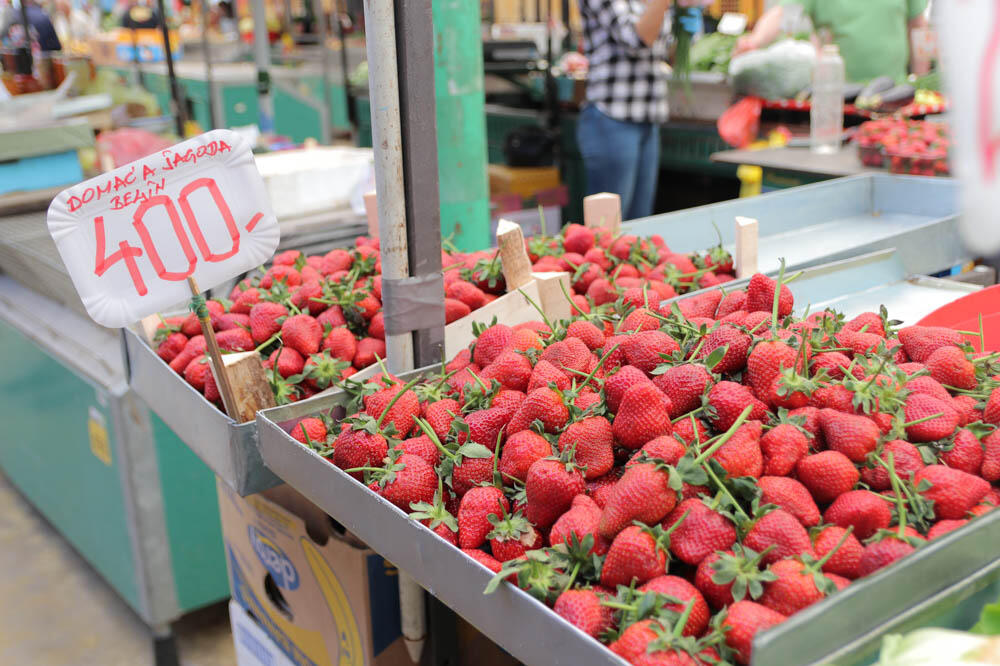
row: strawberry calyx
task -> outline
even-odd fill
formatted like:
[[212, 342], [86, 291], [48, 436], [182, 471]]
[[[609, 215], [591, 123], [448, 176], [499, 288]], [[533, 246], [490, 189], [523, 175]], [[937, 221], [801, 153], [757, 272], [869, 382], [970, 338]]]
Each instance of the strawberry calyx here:
[[761, 569], [763, 558], [776, 546], [772, 544], [759, 553], [741, 544], [733, 544], [733, 555], [719, 550], [719, 559], [710, 565], [713, 570], [712, 580], [715, 584], [722, 585], [732, 583], [731, 592], [734, 601], [742, 600], [749, 594], [751, 599], [758, 599], [764, 592], [763, 583], [776, 581], [779, 577], [771, 571], [766, 569]]
[[495, 591], [501, 582], [511, 575], [515, 576], [519, 587], [540, 601], [549, 604], [553, 603], [565, 586], [565, 573], [559, 571], [553, 561], [553, 551], [549, 549], [528, 550], [524, 557], [507, 561], [502, 566], [500, 571], [494, 575], [484, 590], [484, 594], [489, 594]]
[[350, 363], [338, 358], [331, 357], [329, 353], [325, 351], [308, 356], [312, 363], [308, 364], [302, 373], [288, 378], [290, 383], [298, 383], [305, 379], [311, 379], [318, 389], [322, 390], [339, 383], [344, 370], [351, 367]]
[[905, 531], [908, 522], [916, 526], [916, 528], [925, 533], [934, 521], [934, 501], [926, 499], [921, 493], [929, 489], [931, 485], [928, 481], [924, 480], [915, 485], [912, 481], [900, 478], [895, 469], [893, 452], [889, 451], [884, 460], [879, 453], [874, 456], [874, 461], [887, 471], [892, 489], [892, 497], [879, 496], [894, 504], [893, 515], [898, 525], [897, 536], [903, 540], [907, 538]]
[[454, 533], [458, 533], [458, 526], [457, 519], [446, 509], [443, 499], [443, 480], [438, 476], [438, 487], [431, 504], [423, 501], [410, 503], [411, 512], [408, 517], [417, 521], [427, 521], [427, 527], [432, 530], [443, 524]]
[[802, 573], [811, 575], [818, 591], [826, 597], [838, 590], [833, 580], [828, 577], [823, 573], [822, 568], [836, 553], [843, 545], [854, 529], [854, 525], [849, 525], [833, 548], [818, 559], [808, 554], [802, 555], [797, 558], [803, 565]]
[[671, 535], [684, 521], [690, 513], [689, 509], [682, 514], [680, 518], [672, 524], [669, 528], [665, 529], [659, 524], [651, 526], [645, 524], [640, 521], [633, 521], [633, 524], [652, 537], [655, 542], [655, 549], [660, 550], [670, 557], [669, 548], [671, 539]]

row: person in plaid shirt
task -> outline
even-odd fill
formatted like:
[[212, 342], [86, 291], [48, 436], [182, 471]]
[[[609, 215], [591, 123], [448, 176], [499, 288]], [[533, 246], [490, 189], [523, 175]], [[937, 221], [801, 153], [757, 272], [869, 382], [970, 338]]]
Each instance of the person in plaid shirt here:
[[[666, 64], [669, 45], [670, 23], [667, 19], [670, 0], [579, 0], [584, 30], [584, 53], [588, 57], [587, 100], [578, 120], [577, 134], [578, 144], [585, 163], [588, 193], [612, 192], [620, 195], [624, 220], [651, 215], [655, 195], [659, 160], [659, 125], [668, 119], [667, 86], [669, 71]], [[689, 10], [680, 19], [700, 22], [700, 13]]]

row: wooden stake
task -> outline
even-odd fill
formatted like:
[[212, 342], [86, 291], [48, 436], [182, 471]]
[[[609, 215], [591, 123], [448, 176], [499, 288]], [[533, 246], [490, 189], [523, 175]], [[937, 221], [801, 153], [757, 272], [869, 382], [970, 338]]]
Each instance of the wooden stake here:
[[[226, 413], [235, 419], [237, 414], [236, 403], [227, 373], [223, 371], [224, 365], [221, 354], [209, 316], [202, 317], [198, 316], [199, 320], [206, 343], [206, 350], [212, 362], [212, 367], [216, 382], [223, 400]], [[201, 296], [201, 292], [194, 278], [190, 277], [187, 280], [193, 297]]]
[[497, 231], [497, 240], [503, 272], [508, 291], [513, 291], [531, 281], [531, 263], [525, 247], [522, 229], [518, 224], [506, 219], [501, 218], [498, 222]]
[[571, 314], [571, 305], [565, 294], [572, 294], [570, 279], [570, 274], [566, 272], [534, 272], [530, 275], [537, 281], [541, 301], [540, 306], [550, 320], [555, 321], [569, 318]]
[[161, 323], [160, 317], [156, 314], [152, 314], [140, 320], [139, 324], [144, 338], [149, 345], [155, 349], [155, 337], [156, 331]]
[[368, 223], [368, 235], [372, 238], [379, 238], [379, 232], [377, 198], [376, 191], [373, 190], [364, 194], [363, 197]]
[[737, 278], [748, 277], [758, 271], [758, 220], [751, 218], [735, 216], [735, 247], [734, 266]]
[[605, 228], [613, 234], [618, 234], [622, 219], [620, 195], [606, 192], [586, 196], [583, 201], [584, 219], [584, 225], [593, 228]]
[[226, 376], [233, 393], [235, 413], [229, 413], [233, 419], [240, 423], [254, 420], [257, 411], [276, 406], [273, 392], [268, 382], [266, 373], [260, 361], [260, 354], [255, 351], [226, 354], [222, 359], [222, 374]]

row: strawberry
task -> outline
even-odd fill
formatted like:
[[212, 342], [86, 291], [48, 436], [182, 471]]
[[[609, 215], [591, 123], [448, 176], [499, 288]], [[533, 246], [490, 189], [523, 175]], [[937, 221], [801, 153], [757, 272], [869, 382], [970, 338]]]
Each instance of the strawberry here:
[[[612, 652], [631, 664], [638, 664], [639, 660], [647, 658], [649, 647], [667, 630], [661, 621], [652, 619], [645, 619], [627, 626], [621, 633], [618, 639], [608, 646]], [[689, 666], [695, 662], [692, 661], [681, 661], [674, 666]]]
[[578, 338], [574, 337], [555, 342], [546, 347], [538, 360], [547, 361], [561, 371], [566, 372], [570, 371], [585, 372], [588, 367], [593, 355], [586, 345]]
[[530, 372], [529, 381], [524, 389], [527, 393], [550, 385], [555, 385], [556, 389], [563, 391], [567, 390], [571, 387], [572, 383], [569, 376], [557, 368], [551, 363], [545, 360], [540, 360]]
[[622, 346], [628, 364], [636, 367], [648, 375], [662, 362], [665, 355], [669, 355], [679, 350], [679, 346], [676, 341], [667, 334], [658, 330], [649, 330], [629, 335]]
[[695, 566], [713, 552], [730, 548], [736, 540], [737, 534], [733, 523], [701, 499], [692, 498], [681, 501], [663, 520], [661, 526], [666, 529], [681, 521], [671, 537], [670, 552], [684, 563]]
[[[984, 453], [981, 469], [981, 477], [992, 483], [1000, 480], [1000, 429], [993, 431], [983, 439]], [[992, 395], [998, 395], [995, 389]]]
[[694, 317], [703, 317], [714, 318], [716, 312], [723, 297], [721, 291], [714, 290], [698, 296], [693, 296], [682, 300], [677, 303], [679, 311], [687, 318], [690, 319]]
[[605, 475], [614, 465], [614, 455], [613, 450], [614, 438], [611, 425], [603, 416], [586, 417], [569, 425], [559, 438], [558, 447], [561, 452], [575, 447], [575, 461], [582, 469], [585, 480], [593, 479]]
[[630, 585], [633, 581], [640, 585], [667, 572], [667, 549], [669, 545], [669, 532], [661, 529], [658, 525], [653, 528], [630, 525], [617, 534], [611, 544], [605, 557], [601, 572], [601, 585], [613, 589], [618, 585]]
[[[887, 466], [890, 452], [893, 459], [893, 469], [902, 479], [906, 480], [925, 466], [919, 450], [914, 446], [904, 440], [892, 440], [882, 445], [881, 453], [876, 454]], [[868, 466], [861, 469], [861, 479], [871, 490], [880, 491], [889, 489], [891, 485], [888, 470], [881, 464], [875, 461]]]
[[600, 534], [606, 538], [611, 539], [635, 520], [651, 525], [657, 523], [669, 514], [676, 504], [676, 492], [669, 486], [670, 480], [669, 469], [657, 463], [648, 462], [633, 465], [629, 467], [611, 490], [603, 510], [599, 527]]
[[584, 492], [586, 488], [583, 475], [564, 453], [560, 458], [546, 458], [535, 461], [528, 470], [525, 482], [526, 504], [526, 516], [535, 525], [541, 529], [548, 529], [564, 513], [569, 509], [575, 496]]
[[608, 408], [612, 413], [617, 413], [622, 399], [628, 389], [637, 384], [651, 383], [646, 374], [633, 366], [625, 365], [606, 378], [604, 385], [605, 400]]
[[745, 311], [746, 295], [746, 291], [731, 291], [724, 296], [719, 305], [714, 316], [720, 318], [742, 310]]
[[791, 615], [821, 600], [837, 589], [833, 581], [821, 572], [822, 562], [808, 557], [805, 562], [794, 559], [786, 559], [773, 563], [768, 569], [777, 579], [768, 583], [760, 600], [761, 604], [785, 615]]
[[443, 440], [447, 435], [456, 416], [461, 413], [461, 406], [456, 400], [449, 398], [445, 398], [425, 405], [422, 409], [424, 419], [430, 426], [439, 439]]
[[947, 403], [950, 401], [951, 397], [947, 390], [936, 380], [926, 375], [909, 378], [904, 387], [912, 393], [921, 393], [936, 398], [941, 401]]
[[878, 346], [884, 339], [874, 334], [852, 331], [843, 330], [835, 335], [835, 339], [839, 346], [849, 349], [854, 355], [870, 355]]
[[864, 549], [859, 562], [858, 573], [859, 577], [867, 576], [916, 550], [912, 545], [893, 536], [886, 536], [880, 540], [868, 544]]
[[529, 393], [520, 407], [510, 419], [506, 431], [508, 436], [522, 430], [528, 429], [535, 420], [540, 420], [546, 432], [554, 432], [565, 425], [569, 418], [569, 412], [560, 394], [549, 388], [538, 388]]
[[463, 497], [466, 493], [482, 484], [491, 482], [493, 478], [494, 460], [495, 455], [491, 455], [483, 457], [476, 457], [469, 455], [463, 455], [455, 462], [452, 472], [452, 488], [459, 497]]
[[[333, 462], [336, 466], [342, 469], [351, 469], [361, 467], [369, 467], [379, 465], [388, 453], [388, 445], [386, 439], [382, 436], [351, 428], [347, 428], [338, 436], [334, 445]], [[360, 481], [362, 475], [360, 471], [350, 474]]]
[[950, 401], [944, 401], [923, 393], [913, 393], [906, 398], [904, 409], [904, 416], [907, 423], [906, 432], [908, 439], [913, 442], [928, 442], [943, 439], [953, 434], [958, 426], [958, 416], [951, 406]]
[[793, 472], [798, 462], [809, 453], [809, 442], [803, 431], [789, 423], [780, 423], [769, 430], [761, 437], [760, 446], [764, 459], [764, 468], [763, 473], [770, 476], [787, 476]]
[[699, 636], [707, 629], [710, 617], [710, 611], [708, 605], [703, 596], [696, 587], [682, 577], [674, 575], [662, 575], [649, 580], [638, 589], [640, 593], [652, 592], [669, 597], [676, 602], [664, 604], [664, 609], [679, 613], [683, 613], [686, 604], [691, 603], [691, 611], [684, 626], [683, 635], [688, 636]]
[[543, 349], [543, 344], [539, 335], [533, 330], [515, 327], [513, 331], [509, 348], [515, 351], [526, 351], [529, 349]]
[[380, 419], [385, 426], [392, 425], [395, 429], [395, 437], [406, 438], [415, 425], [414, 419], [420, 415], [420, 406], [418, 397], [409, 386], [404, 387], [397, 384], [377, 391], [363, 398], [365, 411], [376, 419]]
[[[832, 525], [821, 528], [816, 534], [814, 541], [814, 549], [817, 555], [825, 559], [821, 569], [826, 573], [839, 575], [849, 579], [859, 578], [859, 564], [864, 548], [853, 532], [844, 536], [848, 532], [844, 527]], [[825, 556], [840, 544], [834, 554], [828, 558]]]
[[925, 362], [932, 378], [945, 385], [961, 389], [974, 389], [977, 384], [974, 365], [958, 346], [946, 345], [935, 349], [927, 358]]
[[708, 369], [715, 373], [726, 374], [737, 372], [745, 367], [747, 360], [747, 355], [751, 342], [750, 336], [734, 326], [728, 324], [724, 324], [709, 332], [705, 338], [697, 357], [706, 359], [716, 348], [726, 348], [725, 352], [721, 359]]
[[552, 455], [552, 448], [549, 442], [540, 435], [530, 430], [523, 430], [508, 437], [502, 449], [498, 467], [504, 479], [505, 484], [509, 483], [512, 478], [521, 482], [525, 481], [529, 469], [534, 462]]
[[441, 458], [441, 453], [432, 440], [427, 435], [420, 435], [399, 441], [392, 447], [402, 453], [405, 453], [419, 457], [423, 459], [433, 466], [437, 466], [440, 462]]
[[715, 451], [711, 458], [724, 468], [730, 477], [740, 477], [744, 476], [759, 477], [763, 470], [763, 455], [760, 448], [760, 441], [762, 425], [759, 421], [754, 420], [743, 423], [730, 438]]
[[257, 288], [249, 287], [235, 295], [235, 297], [231, 296], [233, 303], [230, 309], [230, 313], [248, 315], [253, 306], [260, 302], [260, 292]]
[[717, 431], [724, 431], [733, 425], [746, 406], [750, 404], [753, 408], [746, 420], [761, 420], [765, 418], [767, 411], [766, 405], [756, 398], [746, 386], [729, 381], [720, 381], [712, 387], [706, 397], [708, 408], [708, 419]]
[[577, 253], [582, 255], [593, 247], [595, 242], [595, 234], [593, 229], [579, 224], [569, 224], [563, 230], [564, 237], [563, 242], [564, 249], [568, 252]]
[[503, 562], [523, 557], [528, 550], [540, 548], [543, 543], [542, 536], [519, 512], [511, 515], [498, 516], [494, 514], [489, 515], [488, 519], [493, 528], [487, 537], [490, 543], [490, 550], [494, 557]]
[[356, 353], [353, 362], [354, 367], [360, 369], [367, 367], [374, 364], [378, 358], [385, 358], [386, 354], [386, 346], [384, 341], [376, 338], [366, 337], [358, 340]]
[[644, 458], [653, 458], [664, 461], [667, 465], [675, 465], [686, 452], [686, 448], [678, 440], [671, 436], [660, 436], [648, 442], [632, 455], [625, 465], [625, 469], [645, 461]]
[[927, 360], [934, 351], [941, 347], [962, 344], [962, 336], [955, 330], [943, 327], [914, 325], [902, 328], [898, 332], [898, 338], [910, 360], [923, 363]]
[[446, 284], [445, 291], [446, 297], [461, 301], [473, 311], [482, 307], [487, 303], [486, 294], [480, 289], [469, 282], [460, 279]]
[[[747, 287], [747, 294], [745, 308], [748, 312], [763, 311], [768, 313], [772, 312], [776, 288], [776, 282], [762, 274], [756, 273], [751, 277]], [[777, 313], [780, 318], [790, 315], [794, 306], [794, 300], [791, 290], [783, 283], [780, 288]]]
[[842, 453], [830, 450], [806, 456], [797, 463], [796, 468], [797, 477], [810, 492], [815, 500], [822, 505], [831, 502], [839, 496], [851, 490], [860, 478], [860, 474], [851, 461]]
[[261, 302], [252, 307], [249, 314], [250, 320], [251, 335], [255, 344], [260, 345], [282, 329], [282, 323], [278, 320], [288, 317], [288, 311], [282, 304], [267, 302]]
[[802, 363], [799, 352], [781, 340], [766, 340], [754, 345], [747, 358], [746, 377], [750, 385], [758, 396], [762, 396], [781, 373], [782, 369], [802, 369]]
[[807, 488], [798, 481], [790, 478], [779, 476], [762, 476], [759, 480], [759, 486], [762, 492], [760, 500], [761, 504], [774, 504], [796, 517], [803, 526], [810, 527], [817, 525], [820, 521], [820, 512]]
[[984, 408], [982, 420], [986, 423], [996, 425], [1000, 425], [1000, 387], [997, 387], [992, 390]]
[[498, 409], [511, 416], [515, 413], [525, 400], [526, 396], [524, 392], [502, 389], [496, 393], [489, 405]]
[[888, 528], [892, 519], [892, 514], [889, 500], [869, 490], [851, 490], [837, 497], [824, 513], [823, 518], [825, 522], [844, 527], [853, 526], [856, 536], [863, 541], [879, 530]]
[[819, 414], [819, 421], [825, 443], [829, 449], [840, 452], [852, 461], [858, 463], [863, 462], [868, 454], [875, 450], [880, 434], [878, 427], [871, 419], [863, 416], [854, 415], [830, 409], [822, 409]]
[[503, 324], [494, 324], [481, 332], [477, 338], [473, 353], [473, 362], [484, 368], [494, 361], [510, 345], [513, 335], [513, 331], [510, 326]]
[[952, 407], [959, 416], [959, 425], [963, 426], [983, 419], [982, 413], [978, 408], [978, 403], [976, 399], [969, 395], [957, 395], [952, 398], [951, 403]]
[[216, 334], [216, 340], [220, 350], [233, 352], [250, 351], [254, 349], [254, 343], [249, 332], [241, 328], [235, 328], [222, 331]]
[[731, 605], [721, 626], [726, 631], [725, 636], [726, 644], [736, 652], [736, 661], [741, 664], [749, 664], [751, 659], [753, 638], [759, 632], [767, 629], [784, 621], [786, 616], [763, 605], [752, 601], [742, 600]]
[[[846, 373], [851, 366], [851, 360], [841, 352], [823, 352], [813, 356], [810, 360], [809, 368], [813, 376], [816, 376], [820, 371], [824, 371], [829, 378], [833, 380], [839, 380], [844, 378]], [[864, 379], [864, 369], [859, 366], [854, 366], [851, 370], [853, 376], [858, 379]]]
[[828, 409], [854, 415], [854, 400], [855, 394], [842, 383], [832, 383], [834, 384], [821, 385], [814, 390], [810, 396], [809, 405], [815, 408], [824, 409]]
[[566, 330], [567, 337], [578, 338], [592, 351], [604, 347], [606, 340], [603, 330], [599, 328], [589, 321], [581, 319], [570, 323]]
[[673, 430], [672, 437], [681, 441], [688, 446], [705, 442], [709, 439], [708, 429], [702, 420], [688, 417], [680, 420], [673, 424]]
[[341, 326], [345, 326], [347, 322], [344, 316], [342, 307], [338, 305], [332, 305], [316, 317], [318, 323], [326, 330], [327, 326], [334, 328]]
[[188, 337], [178, 331], [167, 335], [159, 344], [156, 349], [157, 354], [162, 360], [168, 364], [181, 354], [188, 341]]
[[613, 492], [614, 487], [620, 478], [621, 474], [613, 469], [610, 473], [604, 476], [586, 483], [587, 495], [592, 498], [597, 505], [603, 509], [607, 504], [607, 502]]
[[549, 533], [549, 543], [553, 546], [563, 543], [569, 545], [572, 538], [582, 543], [585, 537], [590, 535], [594, 541], [590, 552], [604, 556], [610, 543], [598, 534], [598, 526], [602, 510], [591, 497], [581, 494], [573, 498], [570, 508], [555, 521]]
[[[496, 450], [498, 443], [502, 444], [505, 438], [503, 430], [510, 416], [509, 412], [502, 408], [491, 407], [486, 409], [474, 411], [465, 416], [464, 421], [468, 429], [467, 439], [483, 446], [491, 452]], [[459, 438], [459, 442], [465, 442], [466, 438], [463, 433]]]
[[766, 513], [755, 521], [743, 540], [745, 546], [762, 553], [771, 546], [775, 547], [764, 554], [762, 559], [767, 565], [784, 558], [810, 553], [812, 548], [807, 532], [796, 517], [781, 508]]
[[438, 478], [433, 466], [421, 457], [403, 452], [394, 459], [391, 456], [379, 481], [382, 497], [406, 512], [410, 511], [411, 504], [428, 503], [433, 501], [438, 485]]
[[327, 435], [327, 430], [323, 421], [317, 418], [308, 417], [300, 420], [293, 428], [290, 434], [296, 440], [304, 444], [310, 443], [325, 444]]
[[763, 583], [775, 578], [769, 573], [760, 569], [762, 556], [754, 551], [735, 542], [730, 550], [716, 551], [707, 555], [699, 564], [696, 570], [694, 580], [695, 585], [713, 608], [722, 608], [742, 599], [748, 595], [755, 600], [763, 594]]
[[471, 308], [463, 302], [453, 298], [444, 298], [445, 312], [445, 323], [449, 324], [471, 314]]
[[615, 440], [623, 447], [635, 450], [654, 438], [672, 433], [672, 427], [669, 415], [670, 409], [669, 399], [650, 382], [634, 385], [627, 390], [623, 396], [612, 425]]
[[206, 355], [200, 355], [191, 360], [185, 368], [183, 373], [185, 380], [192, 386], [204, 394], [206, 382], [206, 377], [211, 375], [211, 366]]
[[289, 317], [281, 324], [281, 334], [284, 345], [293, 349], [306, 356], [318, 352], [322, 338], [322, 328], [315, 318], [306, 314], [301, 314]]
[[216, 330], [223, 331], [238, 328], [242, 329], [246, 332], [248, 337], [250, 336], [249, 329], [249, 318], [248, 314], [239, 314], [230, 312], [220, 315], [217, 319], [217, 326]]
[[961, 519], [959, 520], [942, 520], [937, 522], [928, 530], [927, 535], [928, 540], [932, 540], [944, 535], [961, 527], [969, 522], [968, 519]]
[[353, 361], [357, 352], [357, 341], [353, 333], [344, 326], [339, 326], [331, 329], [323, 339], [321, 343], [321, 348], [330, 352], [331, 356], [348, 362], [349, 363]]
[[958, 430], [954, 435], [951, 449], [941, 452], [940, 457], [941, 462], [953, 468], [972, 474], [979, 475], [984, 457], [983, 447], [974, 433], [964, 428]]
[[926, 481], [929, 485], [929, 489], [919, 491], [925, 498], [934, 502], [934, 515], [939, 520], [946, 519], [955, 520], [961, 518], [986, 495], [990, 488], [989, 483], [976, 475], [942, 465], [930, 465], [917, 472], [913, 480], [918, 488]]
[[482, 380], [488, 384], [494, 379], [500, 382], [503, 387], [511, 390], [524, 391], [527, 387], [532, 374], [532, 366], [528, 359], [523, 355], [511, 350], [507, 350], [500, 353], [494, 360], [479, 373]]
[[346, 250], [342, 248], [335, 248], [324, 255], [321, 260], [320, 271], [323, 275], [328, 275], [340, 271], [346, 271], [350, 269], [354, 260], [350, 253]]
[[271, 353], [269, 360], [276, 368], [279, 374], [286, 379], [303, 372], [305, 362], [301, 354], [293, 348], [283, 347]]
[[477, 548], [484, 544], [488, 535], [493, 529], [489, 519], [489, 515], [501, 516], [509, 512], [510, 508], [508, 500], [498, 488], [491, 486], [478, 486], [468, 490], [462, 497], [457, 516], [459, 545], [461, 549]]
[[670, 402], [670, 417], [674, 418], [691, 411], [700, 406], [702, 396], [713, 379], [705, 367], [701, 365], [686, 363], [669, 367], [661, 374], [654, 376], [653, 381], [654, 385], [666, 395]]
[[787, 418], [800, 424], [802, 429], [813, 439], [812, 445], [818, 448], [822, 448], [822, 435], [819, 423], [819, 409], [811, 406], [789, 410]]
[[593, 638], [598, 638], [600, 634], [610, 627], [612, 623], [610, 609], [602, 605], [600, 596], [593, 589], [567, 589], [557, 598], [553, 608], [554, 612], [565, 620]]
[[614, 286], [606, 279], [601, 277], [592, 281], [587, 290], [585, 295], [593, 303], [598, 306], [613, 302], [617, 299], [618, 294]]

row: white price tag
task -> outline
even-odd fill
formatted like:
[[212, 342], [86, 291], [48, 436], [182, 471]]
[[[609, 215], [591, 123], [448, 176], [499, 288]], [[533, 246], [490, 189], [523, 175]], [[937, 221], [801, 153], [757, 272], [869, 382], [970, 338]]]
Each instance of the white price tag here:
[[993, 256], [1000, 253], [1000, 226], [996, 213], [1000, 206], [1000, 8], [994, 0], [963, 0], [934, 4], [935, 24], [939, 26], [939, 36], [946, 86], [951, 108], [948, 115], [954, 139], [952, 169], [960, 179], [962, 194], [962, 214], [959, 219], [964, 244], [978, 256]]
[[186, 278], [193, 276], [204, 290], [268, 261], [278, 246], [279, 230], [248, 142], [230, 130], [214, 130], [60, 192], [48, 209], [48, 228], [89, 316], [104, 327], [121, 327], [191, 297]]

